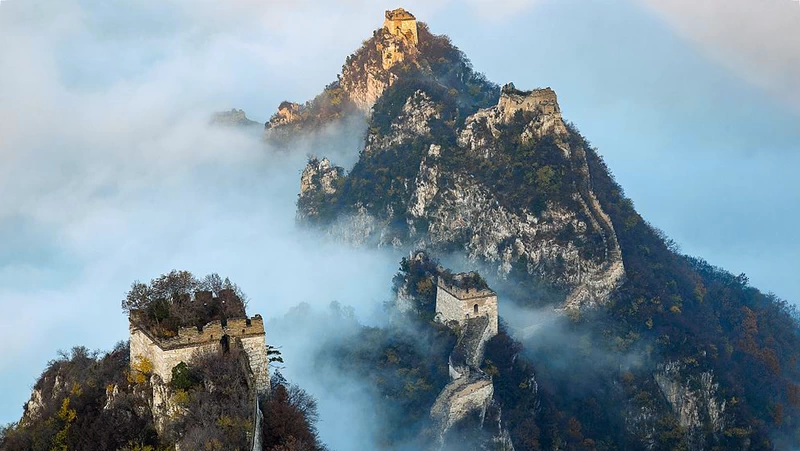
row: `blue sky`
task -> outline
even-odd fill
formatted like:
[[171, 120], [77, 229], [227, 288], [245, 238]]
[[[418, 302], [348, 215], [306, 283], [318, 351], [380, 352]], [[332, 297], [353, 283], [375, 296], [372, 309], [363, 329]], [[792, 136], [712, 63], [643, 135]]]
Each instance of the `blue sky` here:
[[[335, 299], [353, 305], [366, 318], [385, 297], [398, 256], [323, 243], [295, 231], [293, 206], [305, 152], [289, 157], [267, 157], [255, 136], [204, 128], [209, 111], [243, 107], [252, 119], [266, 121], [281, 100], [305, 101], [336, 77], [344, 60], [382, 21], [382, 11], [395, 3], [353, 0], [335, 4], [311, 0], [282, 4], [252, 0], [196, 1], [5, 0], [0, 5], [0, 334], [5, 344], [0, 359], [0, 423], [18, 420], [33, 381], [56, 352], [78, 344], [107, 349], [128, 334], [118, 303], [133, 279], [148, 279], [176, 267], [231, 276], [252, 297], [250, 309], [274, 318], [302, 300], [321, 306]], [[765, 0], [757, 11], [745, 0], [710, 0], [698, 8], [683, 0], [506, 0], [498, 2], [407, 1], [405, 5], [437, 33], [447, 33], [471, 58], [475, 67], [500, 84], [512, 80], [519, 88], [554, 87], [566, 118], [574, 122], [600, 152], [643, 216], [675, 239], [686, 253], [700, 256], [735, 273], [746, 272], [755, 286], [800, 303], [800, 245], [795, 237], [800, 205], [800, 88], [800, 5], [790, 0]], [[358, 150], [352, 142], [336, 142], [326, 149], [305, 149], [348, 164]]]

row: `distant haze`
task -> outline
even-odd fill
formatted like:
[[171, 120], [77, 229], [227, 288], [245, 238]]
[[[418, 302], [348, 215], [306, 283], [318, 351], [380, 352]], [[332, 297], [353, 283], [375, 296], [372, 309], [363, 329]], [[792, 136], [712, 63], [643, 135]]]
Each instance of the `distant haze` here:
[[[514, 81], [518, 87], [553, 86], [565, 113], [597, 147], [641, 213], [676, 240], [684, 250], [737, 273], [746, 272], [755, 286], [796, 302], [800, 301], [800, 243], [793, 237], [799, 217], [800, 119], [797, 54], [800, 6], [790, 0], [765, 0], [763, 8], [751, 9], [744, 0], [706, 2], [715, 9], [698, 9], [683, 1], [508, 0], [501, 2], [410, 1], [403, 4], [354, 0], [342, 2], [268, 2], [253, 0], [169, 0], [160, 2], [80, 0], [4, 0], [0, 4], [0, 325], [4, 346], [0, 359], [0, 424], [18, 420], [33, 383], [55, 351], [79, 344], [107, 349], [127, 337], [127, 322], [118, 305], [133, 279], [147, 280], [174, 268], [228, 276], [251, 297], [250, 312], [277, 319], [302, 301], [321, 309], [334, 300], [353, 306], [362, 323], [378, 321], [401, 255], [389, 250], [352, 249], [295, 228], [294, 205], [307, 152], [329, 156], [337, 164], [352, 165], [358, 153], [357, 130], [322, 147], [276, 153], [261, 143], [259, 129], [249, 131], [208, 128], [210, 113], [235, 107], [246, 109], [250, 118], [264, 123], [282, 100], [305, 101], [335, 79], [343, 60], [382, 23], [383, 9], [405, 6], [438, 33], [447, 33], [494, 82]], [[287, 363], [301, 359], [302, 346], [287, 346]], [[763, 26], [778, 16], [775, 28]]]

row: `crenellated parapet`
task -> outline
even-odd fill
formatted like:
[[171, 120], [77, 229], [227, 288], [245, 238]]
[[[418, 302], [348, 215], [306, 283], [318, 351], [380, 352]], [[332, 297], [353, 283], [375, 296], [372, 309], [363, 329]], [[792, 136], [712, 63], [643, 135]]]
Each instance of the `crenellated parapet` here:
[[436, 319], [445, 324], [458, 330], [458, 340], [448, 359], [449, 373], [451, 380], [438, 396], [431, 409], [430, 415], [433, 422], [437, 449], [442, 449], [445, 437], [452, 427], [471, 415], [477, 413], [482, 424], [494, 393], [493, 379], [481, 370], [486, 343], [498, 333], [498, 315], [497, 294], [491, 290], [477, 273], [468, 273], [452, 274], [446, 272], [437, 279], [436, 312]]
[[472, 282], [478, 275], [474, 273], [455, 274], [451, 277], [441, 277], [437, 278], [436, 316], [437, 320], [445, 324], [456, 322], [462, 328], [470, 318], [485, 317], [489, 319], [487, 340], [498, 333], [498, 302], [496, 293], [483, 284], [482, 280], [477, 284]]
[[189, 346], [199, 346], [210, 343], [216, 343], [227, 335], [230, 339], [254, 336], [266, 336], [262, 317], [257, 315], [251, 318], [231, 319], [226, 321], [216, 320], [208, 323], [201, 327], [180, 327], [176, 336], [168, 338], [161, 338], [150, 334], [147, 330], [132, 323], [131, 330], [141, 330], [160, 348], [165, 351]]
[[561, 112], [559, 107], [556, 93], [550, 88], [536, 89], [529, 91], [523, 91], [516, 89], [513, 83], [509, 83], [502, 87], [500, 100], [498, 106], [504, 117], [511, 118], [520, 110], [524, 111], [537, 112], [546, 115], [557, 115], [560, 117]]
[[267, 393], [270, 388], [267, 351], [266, 347], [264, 323], [260, 314], [250, 318], [240, 318], [212, 321], [201, 327], [181, 327], [175, 337], [163, 338], [157, 337], [135, 322], [130, 322], [130, 359], [132, 363], [144, 358], [153, 364], [153, 373], [157, 375], [166, 383], [171, 381], [173, 368], [181, 362], [188, 363], [200, 355], [224, 351], [238, 347], [247, 355], [254, 382], [259, 393]]
[[417, 45], [419, 41], [417, 22], [414, 15], [402, 8], [386, 11], [385, 15], [384, 28], [394, 35], [404, 38], [414, 45]]

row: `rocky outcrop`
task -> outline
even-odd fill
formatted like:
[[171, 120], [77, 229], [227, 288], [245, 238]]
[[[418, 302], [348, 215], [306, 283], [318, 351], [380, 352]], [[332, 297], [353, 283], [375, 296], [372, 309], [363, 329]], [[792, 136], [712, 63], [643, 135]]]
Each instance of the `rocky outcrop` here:
[[240, 109], [232, 109], [229, 111], [216, 113], [212, 116], [211, 123], [212, 125], [223, 126], [246, 127], [258, 126], [260, 124], [247, 118], [246, 113]]
[[287, 101], [284, 101], [279, 105], [278, 110], [266, 124], [266, 128], [269, 129], [291, 124], [301, 120], [301, 110], [302, 106], [300, 104]]
[[53, 375], [45, 375], [37, 384], [32, 391], [30, 399], [25, 404], [22, 418], [19, 423], [23, 426], [31, 424], [39, 420], [45, 411], [46, 407], [69, 391], [70, 385], [66, 379], [58, 372]]
[[163, 434], [167, 426], [173, 421], [188, 413], [188, 411], [177, 401], [175, 392], [165, 383], [157, 375], [153, 375], [150, 380], [150, 385], [152, 390], [151, 407], [155, 427], [159, 434]]
[[688, 440], [691, 449], [696, 450], [706, 449], [705, 432], [720, 433], [726, 428], [725, 419], [726, 401], [717, 399], [718, 395], [719, 384], [715, 382], [713, 372], [709, 371], [699, 372], [693, 372], [684, 376], [684, 366], [678, 362], [669, 362], [660, 366], [654, 374], [654, 378], [660, 390], [677, 418], [680, 425], [687, 430]]
[[320, 191], [326, 194], [333, 194], [337, 191], [336, 184], [337, 180], [342, 176], [341, 168], [332, 167], [327, 157], [320, 160], [312, 158], [307, 165], [301, 176], [300, 196], [306, 195], [313, 192]]
[[29, 400], [25, 403], [23, 416], [20, 422], [23, 426], [39, 419], [44, 409], [44, 399], [41, 389], [34, 389]]
[[[358, 221], [370, 225], [371, 231], [347, 232], [362, 237], [361, 242], [388, 241], [363, 238], [371, 234], [391, 235], [387, 229], [396, 219], [406, 218], [407, 233], [388, 240], [418, 247], [462, 248], [470, 259], [494, 265], [499, 276], [506, 277], [515, 265], [527, 272], [565, 290], [568, 295], [561, 307], [570, 309], [603, 304], [624, 278], [625, 270], [614, 226], [593, 192], [585, 150], [573, 141], [562, 118], [555, 93], [550, 89], [519, 91], [510, 84], [504, 87], [498, 104], [467, 117], [462, 128], [455, 130], [457, 146], [448, 145], [432, 134], [431, 123], [442, 123], [441, 108], [425, 91], [418, 90], [407, 99], [401, 111], [391, 124], [388, 133], [373, 133], [368, 136], [362, 159], [379, 158], [379, 154], [412, 142], [423, 142], [426, 148], [414, 177], [398, 181], [396, 191], [407, 193], [406, 211], [377, 211], [369, 209], [369, 205], [355, 206], [373, 219]], [[570, 205], [548, 201], [544, 209], [536, 212], [526, 207], [512, 207], [502, 202], [493, 190], [472, 171], [480, 167], [478, 162], [457, 171], [445, 165], [466, 152], [471, 158], [491, 161], [500, 157], [502, 132], [521, 117], [526, 121], [518, 140], [521, 144], [546, 138], [552, 140], [561, 151], [572, 180]], [[301, 196], [325, 201], [325, 193], [304, 181]], [[299, 212], [307, 217], [315, 215], [319, 208], [309, 201], [307, 210]], [[306, 169], [303, 179], [320, 171], [312, 161]], [[593, 243], [593, 251], [587, 252], [587, 243]]]
[[[431, 120], [440, 118], [436, 103], [432, 100], [431, 96], [423, 91], [419, 90], [413, 93], [406, 101], [398, 117], [392, 122], [390, 134], [382, 135], [372, 134], [368, 135], [364, 152], [367, 156], [382, 151], [409, 141], [415, 138], [427, 136], [431, 133], [430, 124]], [[428, 154], [432, 156], [438, 156], [442, 146], [433, 145]]]
[[113, 408], [116, 401], [120, 395], [120, 390], [118, 384], [114, 384], [106, 387], [106, 402], [104, 405], [104, 410], [109, 410]]
[[413, 61], [418, 56], [416, 26], [413, 33], [391, 31], [385, 27], [375, 32], [372, 39], [366, 42], [364, 46], [348, 59], [342, 70], [340, 81], [341, 86], [356, 106], [364, 112], [368, 112], [384, 92], [397, 81], [399, 76], [391, 70], [400, 63]]
[[526, 127], [521, 137], [522, 142], [539, 139], [549, 134], [560, 137], [566, 136], [568, 131], [563, 121], [555, 92], [549, 88], [526, 91], [517, 90], [512, 82], [502, 87], [500, 99], [497, 106], [479, 111], [468, 118], [458, 136], [458, 143], [460, 147], [488, 159], [494, 156], [495, 147], [495, 141], [500, 135], [500, 127], [514, 120], [517, 113], [522, 112], [533, 113], [533, 118]]
[[431, 144], [426, 157], [421, 162], [415, 182], [415, 188], [410, 205], [409, 212], [412, 217], [420, 218], [425, 216], [428, 205], [430, 205], [438, 192], [438, 184], [439, 168], [436, 161], [441, 151], [441, 146], [435, 144]]

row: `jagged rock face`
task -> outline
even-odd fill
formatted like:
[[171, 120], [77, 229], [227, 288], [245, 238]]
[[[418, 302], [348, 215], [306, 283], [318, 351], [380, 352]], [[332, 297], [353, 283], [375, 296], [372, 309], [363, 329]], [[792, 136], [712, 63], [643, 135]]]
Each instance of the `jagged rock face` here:
[[43, 410], [44, 410], [44, 401], [41, 389], [34, 389], [32, 392], [31, 397], [24, 406], [24, 413], [21, 422], [22, 426], [28, 424], [40, 418]]
[[694, 373], [687, 377], [682, 376], [683, 365], [678, 362], [668, 362], [660, 367], [654, 374], [654, 378], [659, 388], [675, 414], [681, 426], [687, 429], [690, 447], [695, 450], [705, 449], [704, 437], [707, 430], [716, 433], [724, 432], [725, 420], [726, 401], [717, 399], [719, 384], [715, 382], [713, 373], [709, 371]]
[[[418, 90], [409, 97], [386, 133], [371, 133], [361, 159], [381, 159], [381, 154], [410, 143], [425, 146], [415, 175], [396, 180], [392, 192], [403, 192], [405, 211], [371, 208], [369, 202], [348, 208], [372, 215], [374, 219], [358, 221], [370, 225], [371, 231], [348, 232], [362, 237], [362, 243], [369, 234], [391, 235], [390, 224], [404, 219], [408, 230], [393, 236], [392, 241], [420, 247], [462, 248], [470, 259], [491, 263], [501, 277], [507, 276], [515, 266], [569, 292], [563, 307], [574, 308], [603, 303], [624, 278], [624, 268], [614, 227], [593, 193], [584, 149], [571, 143], [553, 91], [549, 89], [525, 92], [506, 85], [497, 106], [479, 111], [466, 119], [463, 126], [455, 131], [456, 145], [442, 140], [432, 132], [432, 123], [442, 124], [441, 107], [426, 92]], [[526, 122], [515, 139], [523, 145], [545, 139], [552, 140], [563, 155], [561, 159], [575, 181], [571, 183], [569, 205], [549, 200], [541, 211], [504, 202], [475, 170], [485, 161], [491, 163], [502, 156], [502, 140], [507, 139], [508, 129], [523, 116]], [[303, 198], [322, 198], [318, 189], [312, 188], [301, 193], [301, 216], [312, 217], [317, 209], [312, 202], [302, 203]], [[451, 162], [466, 155], [475, 162], [455, 169]], [[587, 243], [600, 243], [595, 251], [587, 252]], [[310, 164], [305, 171], [314, 175], [319, 170]]]
[[186, 409], [174, 401], [174, 391], [157, 376], [153, 375], [150, 381], [152, 389], [151, 408], [156, 429], [159, 434], [163, 434], [168, 424], [172, 421], [187, 413]]
[[19, 423], [24, 426], [32, 423], [40, 419], [46, 408], [47, 404], [60, 397], [69, 390], [68, 381], [57, 372], [54, 377], [46, 377], [42, 379], [32, 391], [30, 399], [25, 403], [23, 415]]
[[316, 190], [320, 190], [326, 194], [333, 194], [336, 192], [335, 181], [342, 176], [338, 168], [333, 168], [327, 158], [323, 158], [322, 160], [312, 159], [305, 168], [301, 176], [301, 195], [312, 192]]
[[413, 61], [418, 53], [415, 40], [401, 34], [393, 34], [384, 28], [375, 32], [372, 39], [367, 42], [357, 53], [348, 59], [342, 70], [340, 84], [349, 97], [360, 110], [368, 112], [385, 91], [398, 80], [398, 75], [392, 72], [392, 68], [403, 61]]
[[293, 102], [284, 101], [279, 106], [278, 111], [269, 121], [266, 125], [268, 129], [290, 124], [294, 123], [300, 119], [301, 105]]
[[326, 87], [322, 94], [312, 101], [301, 104], [285, 101], [280, 104], [277, 111], [265, 125], [265, 136], [268, 140], [277, 141], [293, 138], [299, 131], [307, 132], [348, 115], [368, 115], [375, 103], [400, 77], [392, 70], [402, 62], [414, 63], [418, 55], [416, 34], [392, 33], [385, 27], [374, 32], [373, 37], [365, 42], [363, 46], [347, 59], [338, 80]]
[[104, 405], [104, 410], [109, 410], [113, 408], [115, 403], [118, 398], [120, 394], [119, 385], [115, 384], [107, 387], [106, 390], [106, 402]]
[[[398, 117], [391, 125], [391, 132], [387, 135], [381, 137], [371, 133], [367, 138], [367, 142], [364, 152], [368, 154], [381, 151], [401, 144], [417, 137], [423, 137], [431, 133], [430, 124], [431, 120], [440, 118], [436, 105], [428, 94], [418, 89], [406, 101]], [[433, 144], [428, 153], [433, 156], [438, 156], [441, 148]]]

